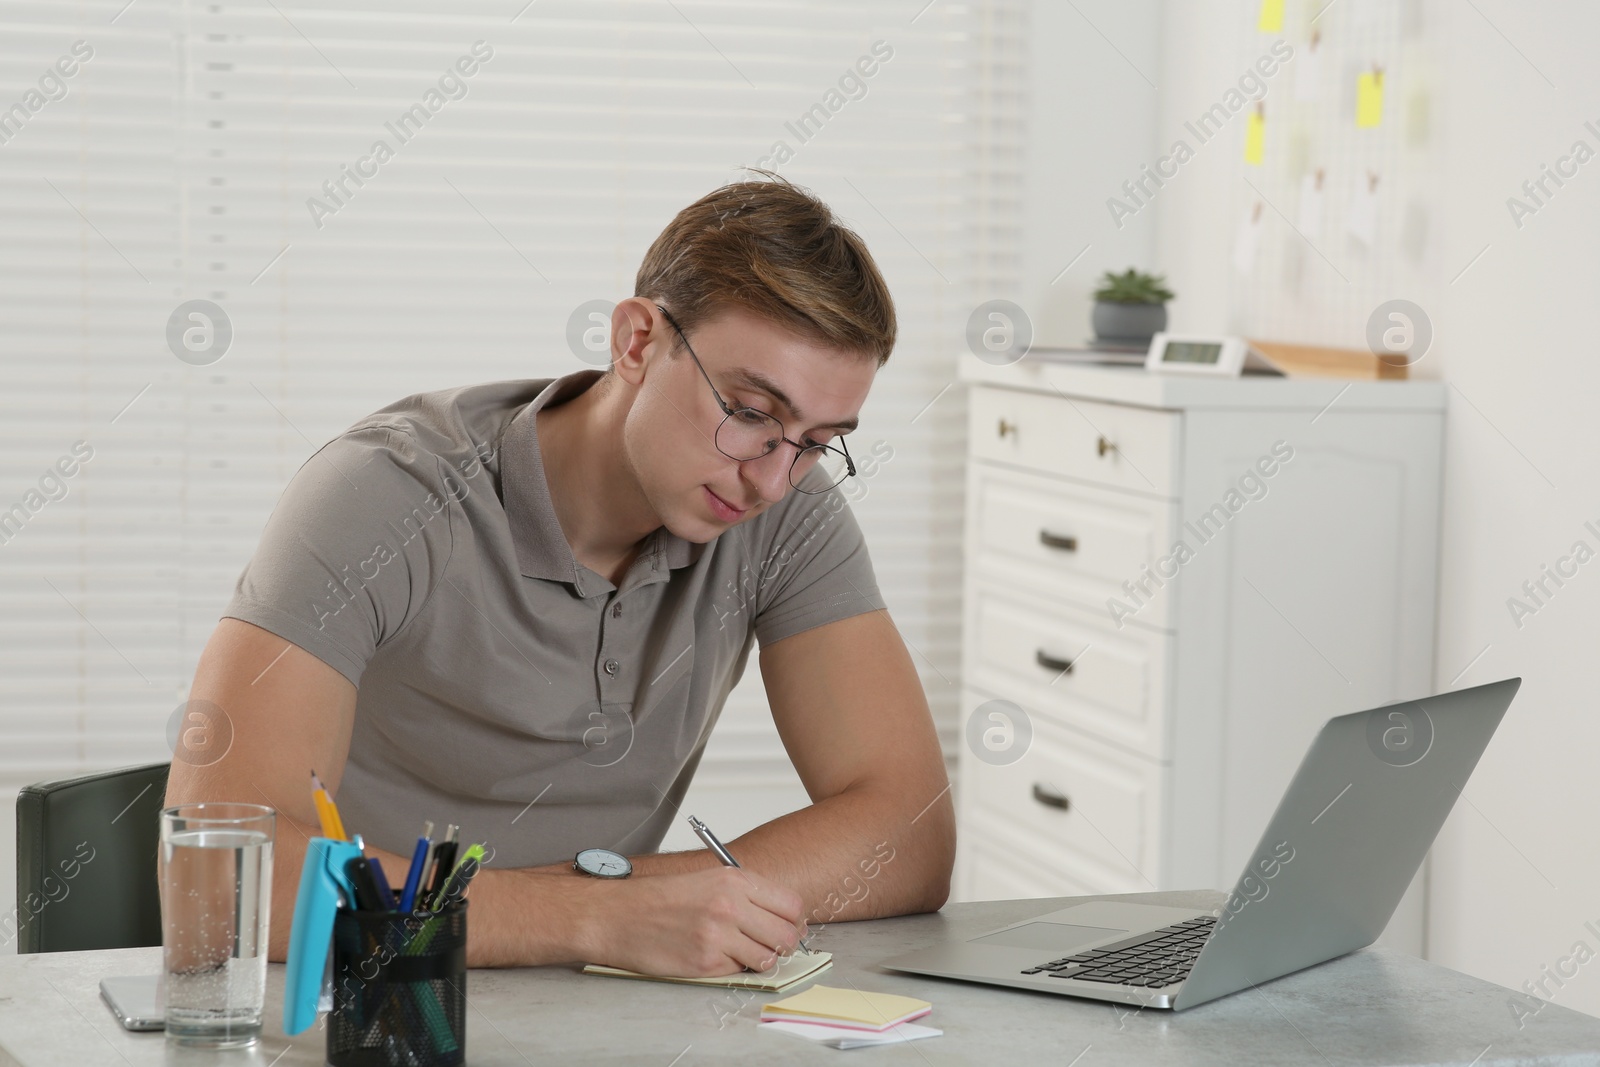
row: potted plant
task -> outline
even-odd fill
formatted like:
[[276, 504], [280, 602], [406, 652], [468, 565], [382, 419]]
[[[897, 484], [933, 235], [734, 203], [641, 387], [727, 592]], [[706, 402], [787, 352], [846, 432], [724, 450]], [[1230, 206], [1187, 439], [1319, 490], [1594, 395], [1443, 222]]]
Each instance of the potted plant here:
[[1164, 276], [1148, 274], [1130, 268], [1120, 274], [1106, 270], [1094, 295], [1095, 299], [1092, 320], [1096, 342], [1130, 346], [1147, 346], [1155, 333], [1164, 330], [1167, 324], [1166, 301], [1172, 299], [1175, 294], [1164, 286]]

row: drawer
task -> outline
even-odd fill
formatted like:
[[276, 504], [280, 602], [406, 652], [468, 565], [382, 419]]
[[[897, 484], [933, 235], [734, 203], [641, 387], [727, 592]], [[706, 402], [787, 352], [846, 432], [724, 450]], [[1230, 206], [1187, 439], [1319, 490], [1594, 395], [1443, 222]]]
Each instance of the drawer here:
[[1017, 390], [976, 386], [970, 397], [969, 442], [975, 458], [1011, 464], [1044, 474], [1073, 478], [1118, 489], [1168, 498], [1177, 496], [1177, 449], [1181, 434], [1181, 414]]
[[[1159, 820], [1164, 767], [1059, 727], [1046, 718], [1029, 715], [1033, 735], [1020, 760], [998, 767], [975, 757], [970, 749], [962, 751], [962, 822], [967, 836], [1004, 837], [1031, 860], [1067, 874], [1087, 891], [1128, 891], [1154, 888], [1158, 884]], [[981, 693], [967, 689], [963, 705], [964, 715], [979, 714], [981, 723], [994, 713], [981, 710], [994, 703]]]
[[1114, 629], [1104, 609], [1084, 609], [1069, 603], [1046, 601], [977, 576], [970, 580], [964, 643], [967, 651], [966, 674], [972, 685], [1016, 701], [1033, 713], [1053, 716], [1060, 722], [1159, 760], [1165, 757], [1165, 665], [1172, 639], [1165, 633], [1130, 626]]
[[1143, 575], [1147, 566], [1153, 573], [1175, 537], [1176, 507], [1166, 502], [989, 466], [973, 465], [969, 477], [969, 543], [973, 568], [1018, 585], [1056, 584], [1063, 594], [1098, 609], [1114, 596], [1130, 604], [1122, 587], [1124, 582], [1141, 583], [1155, 594], [1136, 615], [1139, 623], [1159, 627], [1167, 625], [1170, 597]]

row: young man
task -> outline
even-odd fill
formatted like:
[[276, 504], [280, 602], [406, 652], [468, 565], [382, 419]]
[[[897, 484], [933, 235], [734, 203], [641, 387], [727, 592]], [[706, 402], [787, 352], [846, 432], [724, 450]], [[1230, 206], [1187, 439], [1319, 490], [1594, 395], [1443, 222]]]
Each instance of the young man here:
[[[720, 188], [683, 210], [650, 247], [630, 297], [613, 311], [610, 368], [410, 396], [362, 420], [307, 461], [286, 489], [198, 666], [190, 700], [217, 704], [233, 737], [224, 757], [211, 763], [176, 753], [166, 801], [256, 800], [279, 810], [270, 957], [283, 959], [306, 838], [319, 832], [308, 779], [313, 768], [335, 794], [347, 832], [359, 832], [397, 886], [424, 820], [460, 824], [461, 841], [486, 841], [493, 858], [473, 882], [468, 965], [503, 966], [582, 960], [661, 974], [712, 975], [768, 966], [816, 923], [939, 909], [947, 898], [955, 840], [944, 765], [920, 682], [877, 589], [865, 543], [834, 480], [850, 477], [856, 463], [844, 441], [896, 336], [891, 296], [863, 243], [811, 195], [772, 174]], [[813, 803], [725, 843], [742, 867], [726, 868], [710, 850], [657, 854], [753, 641], [778, 731]], [[573, 859], [588, 848], [613, 849], [632, 863], [614, 862], [587, 873]]]

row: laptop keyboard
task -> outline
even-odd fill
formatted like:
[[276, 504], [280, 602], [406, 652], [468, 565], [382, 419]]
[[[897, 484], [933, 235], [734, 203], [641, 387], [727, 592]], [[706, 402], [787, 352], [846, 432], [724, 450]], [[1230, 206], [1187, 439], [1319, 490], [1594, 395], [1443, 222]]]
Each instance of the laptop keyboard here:
[[1121, 985], [1155, 988], [1177, 984], [1186, 978], [1216, 922], [1215, 916], [1203, 916], [1155, 931], [1142, 934], [1091, 951], [1046, 962], [1022, 971], [1024, 975], [1047, 974], [1054, 977]]

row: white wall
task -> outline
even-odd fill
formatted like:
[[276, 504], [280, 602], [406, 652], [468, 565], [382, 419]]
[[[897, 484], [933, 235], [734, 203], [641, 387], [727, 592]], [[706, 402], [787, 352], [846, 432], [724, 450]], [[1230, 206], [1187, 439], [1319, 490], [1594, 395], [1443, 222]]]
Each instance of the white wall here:
[[[1054, 0], [1033, 0], [1030, 9], [1027, 118], [1022, 155], [1020, 294], [1000, 293], [1019, 302], [1034, 321], [1037, 345], [1080, 345], [1091, 335], [1090, 318], [1094, 282], [1104, 270], [1149, 267], [1154, 235], [1153, 219], [1146, 217], [1117, 229], [1111, 225], [1103, 201], [1152, 157], [1155, 146], [1161, 5], [1159, 0], [1082, 0], [1070, 6]], [[1081, 259], [1061, 273], [1088, 246]]]
[[[1580, 539], [1600, 551], [1600, 537], [1582, 528], [1586, 520], [1600, 528], [1600, 425], [1594, 414], [1600, 395], [1594, 309], [1600, 286], [1600, 162], [1591, 162], [1518, 230], [1504, 204], [1509, 196], [1580, 138], [1600, 152], [1600, 140], [1582, 124], [1600, 118], [1592, 45], [1600, 36], [1600, 10], [1580, 0], [1479, 0], [1483, 16], [1465, 5], [1439, 19], [1439, 49], [1450, 90], [1441, 107], [1443, 170], [1450, 179], [1439, 191], [1457, 262], [1463, 266], [1487, 244], [1490, 249], [1458, 282], [1446, 284], [1438, 315], [1443, 376], [1457, 387], [1448, 424], [1438, 683], [1447, 685], [1487, 644], [1488, 650], [1457, 684], [1521, 674], [1525, 685], [1464, 796], [1472, 803], [1453, 817], [1434, 853], [1430, 952], [1441, 962], [1517, 988], [1569, 953], [1580, 938], [1600, 952], [1600, 941], [1582, 925], [1600, 918], [1600, 852], [1593, 821], [1600, 804], [1600, 718], [1594, 714], [1600, 687], [1600, 561], [1589, 563], [1518, 629], [1506, 601]], [[1600, 963], [1591, 963], [1553, 997], [1557, 1003], [1600, 1014]]]
[[[1169, 304], [1170, 327], [1195, 332], [1225, 331], [1229, 301], [1229, 258], [1231, 250], [1234, 158], [1229, 145], [1196, 146], [1196, 155], [1173, 181], [1162, 187], [1150, 208], [1123, 222], [1127, 231], [1148, 233], [1155, 250], [1150, 267], [1165, 272], [1177, 298]], [[1181, 128], [1184, 121], [1212, 102], [1238, 75], [1236, 58], [1240, 22], [1231, 10], [1241, 5], [1229, 0], [1174, 0], [1164, 4], [1160, 28], [1159, 101], [1156, 142], [1165, 150], [1178, 137], [1194, 142]]]
[[[1581, 539], [1600, 552], [1600, 538], [1582, 524], [1600, 525], [1599, 371], [1593, 339], [1595, 294], [1600, 291], [1600, 161], [1589, 163], [1518, 230], [1505, 200], [1580, 138], [1600, 153], [1600, 137], [1582, 128], [1585, 118], [1600, 124], [1600, 82], [1590, 53], [1600, 34], [1600, 11], [1577, 0], [1475, 0], [1474, 5], [1430, 0], [1405, 5], [1407, 23], [1428, 58], [1429, 90], [1409, 120], [1426, 130], [1434, 180], [1427, 193], [1437, 268], [1408, 297], [1422, 303], [1437, 331], [1433, 350], [1416, 372], [1450, 382], [1435, 687], [1443, 691], [1519, 674], [1525, 685], [1434, 848], [1430, 869], [1427, 956], [1439, 962], [1515, 988], [1571, 953], [1579, 939], [1600, 952], [1600, 940], [1582, 924], [1600, 918], [1600, 854], [1592, 815], [1600, 808], [1600, 718], [1593, 713], [1600, 684], [1600, 558], [1586, 565], [1518, 629], [1506, 600]], [[1174, 321], [1192, 330], [1226, 330], [1237, 283], [1227, 268], [1234, 233], [1232, 148], [1191, 161], [1155, 204], [1155, 267], [1169, 271], [1178, 293]], [[1256, 5], [1246, 0], [1171, 0], [1162, 17], [1161, 130], [1170, 130], [1236, 76], [1240, 34], [1249, 33]], [[1553, 995], [1560, 1004], [1600, 1014], [1600, 963], [1589, 963]], [[1327, 344], [1360, 335], [1366, 309]]]

